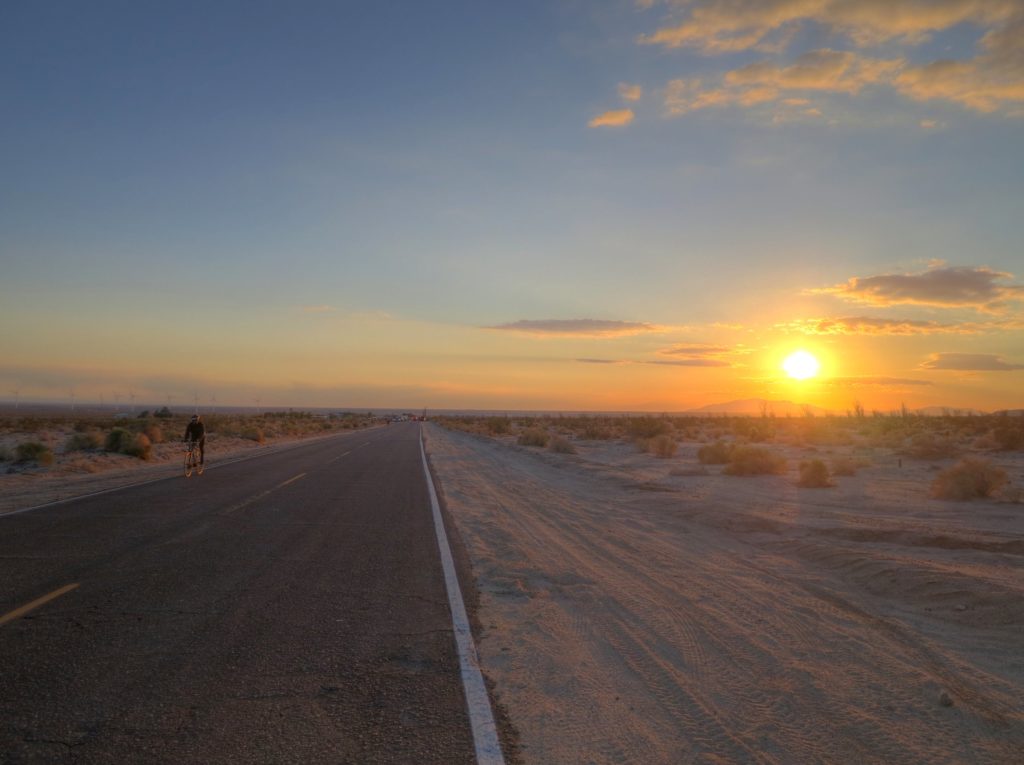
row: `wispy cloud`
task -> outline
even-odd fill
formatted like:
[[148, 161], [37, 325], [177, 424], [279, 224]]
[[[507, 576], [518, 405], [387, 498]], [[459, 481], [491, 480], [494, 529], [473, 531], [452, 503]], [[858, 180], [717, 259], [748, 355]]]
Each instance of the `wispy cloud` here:
[[580, 363], [604, 365], [646, 365], [692, 367], [703, 367], [714, 368], [732, 366], [729, 362], [717, 359], [700, 358], [665, 360], [641, 360], [619, 359], [579, 358], [575, 360]]
[[634, 119], [634, 113], [632, 109], [626, 108], [627, 109], [614, 110], [608, 111], [591, 119], [588, 123], [588, 127], [594, 128], [599, 127], [621, 127], [629, 125]]
[[908, 378], [903, 378], [879, 376], [862, 376], [860, 377], [836, 377], [822, 380], [823, 385], [841, 388], [900, 388], [908, 386], [930, 386], [934, 384], [930, 381]]
[[[1002, 111], [1011, 116], [1024, 111], [1024, 5], [1018, 0], [816, 0], [699, 0], [692, 2], [666, 1], [673, 11], [662, 27], [637, 39], [640, 44], [669, 48], [690, 48], [709, 56], [757, 51], [776, 57], [791, 48], [801, 29], [814, 25], [828, 31], [836, 44], [848, 43], [854, 50], [827, 49], [805, 52], [790, 62], [767, 60], [700, 79], [673, 79], [664, 90], [666, 114], [675, 116], [710, 107], [736, 106], [749, 107], [812, 92], [842, 93], [853, 97], [868, 85], [883, 84], [916, 101], [945, 100], [982, 112]], [[919, 65], [909, 63], [910, 48], [939, 33], [962, 25], [973, 25], [980, 35], [975, 56], [960, 60], [942, 59]], [[883, 44], [905, 47], [905, 54], [885, 59], [872, 58], [855, 51]]]
[[309, 305], [301, 306], [301, 311], [305, 313], [330, 313], [338, 311], [335, 307], [324, 304], [319, 304], [317, 305]]
[[546, 319], [544, 320], [521, 320], [509, 323], [484, 327], [484, 329], [506, 331], [542, 337], [561, 336], [572, 336], [602, 338], [618, 337], [648, 333], [664, 332], [665, 328], [658, 325], [642, 322], [587, 319], [574, 319], [568, 320]]
[[995, 371], [1004, 372], [1024, 369], [1024, 364], [1015, 364], [1004, 361], [999, 355], [990, 354], [949, 353], [935, 353], [926, 361], [921, 364], [919, 368], [933, 370], [976, 371]]
[[694, 344], [681, 344], [657, 351], [662, 355], [696, 357], [715, 356], [732, 353], [736, 350], [731, 347], [718, 345]]
[[933, 321], [877, 318], [859, 316], [855, 317], [801, 319], [776, 325], [779, 330], [800, 332], [809, 335], [918, 335], [941, 334], [976, 334], [992, 327], [983, 323], [959, 323], [945, 324]]
[[893, 40], [912, 45], [925, 41], [934, 33], [965, 23], [985, 27], [1002, 26], [1021, 14], [1019, 0], [877, 0], [702, 0], [684, 4], [669, 0], [666, 4], [685, 9], [680, 19], [639, 38], [641, 43], [672, 48], [689, 47], [709, 55], [728, 53], [775, 46], [775, 38], [791, 34], [794, 29], [808, 23], [815, 23], [863, 48]]
[[1006, 283], [1013, 279], [1013, 274], [994, 271], [986, 267], [951, 267], [931, 269], [918, 274], [888, 274], [866, 277], [852, 277], [846, 283], [824, 288], [807, 290], [807, 294], [831, 294], [848, 301], [878, 306], [889, 306], [901, 304], [929, 306], [947, 308], [969, 308], [988, 313], [996, 313], [1004, 309], [1008, 302], [1024, 300], [1024, 285]]
[[623, 100], [629, 102], [635, 102], [641, 100], [643, 93], [642, 85], [625, 83], [620, 83], [618, 87], [618, 93]]

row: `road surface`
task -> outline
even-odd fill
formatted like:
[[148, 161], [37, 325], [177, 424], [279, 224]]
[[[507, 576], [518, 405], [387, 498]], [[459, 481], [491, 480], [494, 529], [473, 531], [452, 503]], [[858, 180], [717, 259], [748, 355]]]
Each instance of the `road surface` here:
[[206, 475], [164, 480], [0, 519], [0, 762], [192, 762], [473, 763], [473, 749], [419, 447], [419, 425], [406, 423], [327, 439], [217, 467], [213, 452]]

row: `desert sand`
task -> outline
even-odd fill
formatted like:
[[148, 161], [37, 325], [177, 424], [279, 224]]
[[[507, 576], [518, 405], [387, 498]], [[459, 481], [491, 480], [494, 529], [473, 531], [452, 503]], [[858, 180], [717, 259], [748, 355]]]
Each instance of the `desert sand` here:
[[[684, 444], [672, 459], [658, 459], [623, 441], [576, 441], [577, 455], [519, 447], [514, 441], [428, 426], [428, 449], [448, 510], [466, 547], [480, 593], [478, 646], [482, 668], [518, 732], [519, 756], [523, 763], [1020, 763], [1024, 744], [1024, 506], [1014, 501], [951, 502], [928, 498], [928, 486], [939, 465], [881, 454], [833, 488], [798, 488], [795, 474], [737, 477], [697, 462], [697, 444]], [[1024, 455], [1017, 451], [996, 458], [1018, 487], [1024, 482]], [[779, 447], [798, 460], [807, 449]]]

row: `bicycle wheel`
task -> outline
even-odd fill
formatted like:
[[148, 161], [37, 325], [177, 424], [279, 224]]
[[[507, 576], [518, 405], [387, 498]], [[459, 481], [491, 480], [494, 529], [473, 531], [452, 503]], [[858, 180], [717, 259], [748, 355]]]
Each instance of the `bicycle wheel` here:
[[201, 461], [196, 464], [196, 471], [198, 475], [202, 475], [204, 471], [204, 465]]
[[193, 469], [193, 450], [189, 450], [185, 452], [184, 463], [184, 471], [186, 477], [190, 477], [192, 473]]

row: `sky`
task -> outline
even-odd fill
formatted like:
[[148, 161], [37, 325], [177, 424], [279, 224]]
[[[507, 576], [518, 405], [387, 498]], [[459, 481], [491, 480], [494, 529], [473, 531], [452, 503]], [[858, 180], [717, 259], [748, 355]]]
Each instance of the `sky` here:
[[[127, 405], [679, 411], [737, 399], [789, 400], [836, 410], [937, 406], [985, 411], [1024, 405], [1024, 0], [522, 0], [518, 2], [80, 2], [8, 0], [0, 24], [0, 399]], [[786, 375], [782, 361], [801, 348], [818, 357], [821, 372], [801, 382]]]

